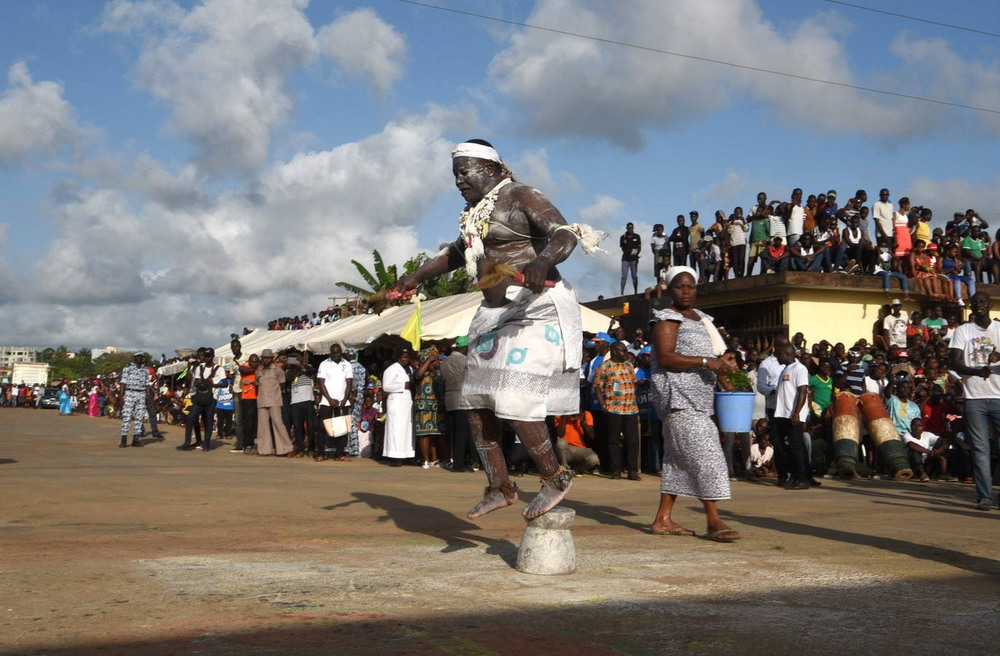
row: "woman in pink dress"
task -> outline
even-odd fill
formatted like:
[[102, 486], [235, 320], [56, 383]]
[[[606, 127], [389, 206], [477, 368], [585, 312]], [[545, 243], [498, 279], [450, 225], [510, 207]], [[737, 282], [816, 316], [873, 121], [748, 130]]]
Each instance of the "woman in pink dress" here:
[[98, 399], [99, 395], [99, 386], [95, 383], [90, 390], [88, 398], [88, 414], [92, 417], [99, 417], [99, 403]]

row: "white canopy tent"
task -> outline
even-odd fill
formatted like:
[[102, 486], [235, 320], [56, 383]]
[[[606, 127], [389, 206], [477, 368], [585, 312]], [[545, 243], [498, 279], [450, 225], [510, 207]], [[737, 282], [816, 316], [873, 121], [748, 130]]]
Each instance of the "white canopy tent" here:
[[[265, 349], [277, 351], [291, 347], [308, 350], [313, 353], [326, 353], [332, 344], [338, 343], [346, 347], [363, 347], [384, 336], [398, 336], [415, 310], [415, 305], [409, 304], [388, 308], [380, 315], [358, 315], [306, 330], [274, 331], [257, 330], [240, 338], [243, 355], [258, 354]], [[481, 292], [472, 292], [422, 302], [421, 314], [422, 338], [428, 341], [450, 339], [467, 334], [472, 319], [482, 300]], [[583, 332], [594, 333], [608, 330], [609, 317], [580, 305]], [[216, 362], [227, 363], [233, 359], [229, 343], [216, 348]]]

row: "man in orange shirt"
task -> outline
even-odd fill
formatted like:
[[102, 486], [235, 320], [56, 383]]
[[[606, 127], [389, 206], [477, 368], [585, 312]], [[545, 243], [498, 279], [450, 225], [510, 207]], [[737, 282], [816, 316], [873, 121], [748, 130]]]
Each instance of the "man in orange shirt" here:
[[624, 342], [618, 341], [611, 346], [611, 360], [603, 362], [598, 369], [594, 379], [594, 391], [599, 404], [605, 415], [605, 424], [612, 479], [620, 479], [623, 466], [622, 457], [622, 446], [624, 445], [625, 457], [629, 480], [641, 480], [638, 471], [639, 436], [638, 431], [638, 408], [635, 390], [636, 376], [633, 365], [626, 359], [628, 352]]
[[588, 410], [581, 413], [570, 415], [557, 415], [554, 420], [556, 435], [556, 454], [561, 466], [573, 470], [579, 475], [600, 466], [599, 456], [586, 444], [593, 443], [594, 435], [593, 415]]

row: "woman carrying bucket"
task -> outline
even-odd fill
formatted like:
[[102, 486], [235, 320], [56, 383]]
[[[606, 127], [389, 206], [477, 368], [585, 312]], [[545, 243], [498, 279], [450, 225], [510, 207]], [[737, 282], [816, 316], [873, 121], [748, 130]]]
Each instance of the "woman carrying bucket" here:
[[672, 302], [669, 308], [655, 312], [652, 333], [653, 350], [652, 383], [656, 407], [663, 423], [664, 455], [659, 506], [650, 531], [657, 535], [696, 535], [672, 521], [671, 514], [677, 495], [699, 498], [704, 505], [707, 518], [706, 539], [722, 542], [733, 542], [742, 536], [722, 522], [715, 502], [730, 498], [729, 476], [716, 425], [712, 421], [715, 384], [724, 374], [737, 368], [733, 354], [716, 357], [725, 347], [709, 316], [695, 308], [697, 274], [691, 267], [675, 266], [666, 271], [665, 280]]

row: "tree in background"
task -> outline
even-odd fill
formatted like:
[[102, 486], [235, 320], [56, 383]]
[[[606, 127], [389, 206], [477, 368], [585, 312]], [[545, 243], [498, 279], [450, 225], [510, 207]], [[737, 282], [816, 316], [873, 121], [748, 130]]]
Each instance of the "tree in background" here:
[[[393, 289], [398, 279], [396, 265], [386, 266], [379, 251], [373, 250], [373, 269], [369, 269], [356, 260], [351, 260], [361, 278], [367, 283], [368, 288], [345, 282], [334, 283], [340, 288], [361, 296], [370, 296], [382, 291]], [[427, 299], [438, 298], [475, 291], [475, 281], [469, 277], [463, 267], [447, 275], [441, 276], [421, 284], [419, 290]], [[431, 259], [427, 253], [420, 253], [403, 264], [404, 274], [409, 274]]]
[[[419, 290], [428, 299], [445, 297], [475, 291], [475, 280], [470, 278], [464, 268], [460, 268], [448, 274], [440, 276], [421, 284]], [[425, 253], [421, 253], [406, 261], [404, 265], [405, 274], [410, 274], [432, 258]]]
[[338, 287], [355, 294], [362, 296], [369, 296], [381, 291], [389, 290], [394, 287], [398, 279], [396, 265], [386, 267], [382, 257], [378, 250], [373, 250], [372, 254], [374, 264], [372, 272], [357, 260], [351, 260], [364, 282], [368, 284], [370, 288], [366, 288], [347, 282], [339, 282], [335, 283]]

